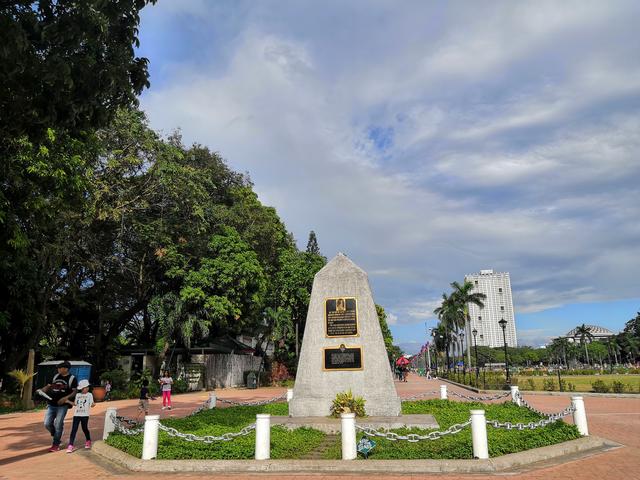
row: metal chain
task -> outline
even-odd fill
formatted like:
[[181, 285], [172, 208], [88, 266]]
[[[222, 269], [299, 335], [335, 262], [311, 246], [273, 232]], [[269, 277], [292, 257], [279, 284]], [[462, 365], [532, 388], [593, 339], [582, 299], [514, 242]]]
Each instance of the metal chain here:
[[116, 419], [120, 421], [121, 422], [127, 423], [132, 426], [136, 426], [140, 424], [140, 423], [138, 420], [122, 416], [116, 416]]
[[556, 421], [558, 418], [562, 418], [570, 413], [573, 413], [576, 408], [571, 405], [564, 410], [558, 413], [554, 414], [549, 414], [541, 411], [537, 409], [531, 405], [527, 402], [519, 391], [517, 391], [516, 394], [517, 399], [527, 408], [531, 411], [545, 417], [549, 418], [554, 417]]
[[133, 422], [133, 424], [137, 425], [136, 421], [131, 421], [131, 419], [125, 419], [125, 417], [118, 417], [112, 413], [111, 418], [115, 428], [117, 431], [126, 435], [137, 435], [144, 432], [144, 426], [139, 427], [134, 429], [131, 429], [124, 425], [124, 422], [129, 422], [127, 423]]
[[502, 423], [494, 420], [486, 420], [486, 423], [494, 427], [509, 430], [518, 429], [516, 430], [534, 429], [544, 427], [555, 422], [576, 410], [573, 406], [569, 406], [564, 410], [556, 414], [548, 415], [537, 422], [530, 422], [526, 424], [522, 423], [517, 423], [513, 424], [510, 422], [506, 422]]
[[491, 396], [473, 396], [462, 394], [452, 391], [451, 394], [460, 398], [463, 398], [474, 401], [484, 401], [495, 400], [507, 397], [507, 396], [511, 395], [511, 391], [498, 394]]
[[250, 402], [239, 402], [231, 400], [225, 399], [217, 398], [217, 402], [218, 401], [232, 405], [241, 406], [260, 406], [265, 405], [276, 402], [280, 400], [286, 399], [287, 394], [285, 393], [275, 398], [262, 401]]
[[226, 433], [220, 436], [206, 435], [208, 436], [198, 436], [194, 434], [186, 434], [180, 432], [174, 428], [165, 426], [159, 422], [159, 428], [171, 436], [180, 438], [186, 441], [192, 442], [197, 441], [207, 443], [212, 443], [218, 441], [231, 441], [238, 437], [250, 434], [256, 427], [255, 423], [245, 427], [238, 432], [232, 432]]
[[193, 416], [209, 408], [209, 400], [205, 400], [202, 404], [202, 405], [198, 407], [188, 415], [186, 416], [188, 417]]
[[362, 431], [366, 435], [370, 437], [382, 437], [388, 440], [393, 441], [404, 440], [413, 443], [425, 440], [437, 440], [444, 436], [448, 435], [457, 434], [471, 424], [470, 418], [468, 421], [460, 424], [455, 424], [444, 431], [437, 431], [422, 435], [412, 433], [405, 435], [401, 435], [393, 432], [383, 431], [379, 431], [372, 428], [366, 428], [356, 425], [356, 429]]

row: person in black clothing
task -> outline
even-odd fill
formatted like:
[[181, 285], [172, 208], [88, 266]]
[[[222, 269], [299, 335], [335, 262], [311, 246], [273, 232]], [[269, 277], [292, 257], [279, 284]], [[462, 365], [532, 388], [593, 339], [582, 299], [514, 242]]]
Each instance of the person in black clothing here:
[[149, 400], [153, 398], [150, 396], [148, 386], [149, 382], [146, 378], [142, 382], [139, 400], [138, 409], [139, 415], [142, 411], [146, 415], [148, 415], [149, 407]]
[[42, 392], [49, 396], [47, 409], [45, 415], [44, 425], [50, 433], [52, 437], [52, 445], [48, 450], [52, 452], [59, 451], [64, 425], [64, 419], [69, 408], [69, 400], [76, 395], [77, 380], [73, 375], [69, 374], [70, 363], [66, 360], [57, 365], [58, 373], [53, 377], [52, 382], [43, 388]]

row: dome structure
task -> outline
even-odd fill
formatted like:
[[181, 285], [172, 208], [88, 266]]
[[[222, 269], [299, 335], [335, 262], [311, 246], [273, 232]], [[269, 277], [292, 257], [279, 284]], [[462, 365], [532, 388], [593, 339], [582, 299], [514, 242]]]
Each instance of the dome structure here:
[[[607, 338], [615, 335], [613, 332], [606, 328], [600, 326], [592, 325], [585, 325], [589, 330], [594, 339]], [[565, 338], [575, 338], [577, 335], [577, 329], [580, 327], [576, 327], [565, 334]]]

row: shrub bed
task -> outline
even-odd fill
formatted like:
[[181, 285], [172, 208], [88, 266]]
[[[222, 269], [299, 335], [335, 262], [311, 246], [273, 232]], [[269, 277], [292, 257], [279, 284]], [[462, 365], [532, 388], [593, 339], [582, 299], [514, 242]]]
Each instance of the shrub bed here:
[[[162, 420], [163, 424], [174, 428], [184, 433], [192, 433], [199, 436], [210, 435], [219, 436], [228, 432], [236, 432], [248, 425], [254, 423], [256, 414], [261, 413], [269, 413], [273, 415], [288, 415], [288, 407], [286, 402], [261, 406], [240, 406], [207, 410], [193, 416], [177, 419]], [[160, 431], [158, 445], [158, 459], [253, 459], [255, 451], [255, 432], [227, 442], [223, 441], [208, 444], [201, 442], [187, 442], [179, 438], [169, 436], [166, 432]], [[326, 435], [322, 432], [308, 428], [301, 428], [291, 431], [281, 427], [272, 427], [271, 432], [271, 458], [299, 458], [318, 447]], [[142, 452], [142, 434], [129, 436], [114, 432], [109, 437], [106, 443], [140, 459]]]
[[[445, 430], [454, 424], [466, 422], [470, 415], [469, 411], [473, 409], [485, 409], [486, 419], [512, 423], [538, 421], [543, 417], [527, 409], [508, 402], [500, 404], [486, 404], [475, 402], [456, 402], [445, 400], [428, 400], [402, 403], [402, 414], [432, 414], [440, 426], [438, 430]], [[473, 458], [471, 431], [469, 427], [457, 434], [449, 435], [433, 441], [426, 440], [414, 443], [403, 441], [390, 441], [380, 437], [373, 439], [378, 444], [369, 454], [370, 459], [469, 459]], [[576, 428], [560, 420], [545, 427], [534, 430], [508, 430], [496, 429], [488, 425], [487, 430], [490, 457], [493, 457], [559, 443], [581, 437]], [[341, 454], [339, 442], [324, 454], [325, 459], [339, 459]], [[392, 430], [398, 434], [416, 433], [422, 435], [432, 431], [414, 428], [405, 429]], [[360, 431], [357, 436], [358, 441], [363, 437]]]

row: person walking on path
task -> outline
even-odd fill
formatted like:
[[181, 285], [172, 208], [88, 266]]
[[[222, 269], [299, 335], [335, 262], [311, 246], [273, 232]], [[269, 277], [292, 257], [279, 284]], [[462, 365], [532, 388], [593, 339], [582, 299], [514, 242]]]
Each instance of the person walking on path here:
[[112, 387], [110, 380], [106, 380], [105, 387], [105, 401], [110, 401], [110, 395]]
[[158, 380], [160, 384], [162, 389], [162, 400], [163, 404], [162, 409], [163, 411], [166, 407], [171, 411], [171, 392], [173, 381], [169, 371], [165, 371], [163, 377]]
[[66, 360], [57, 365], [58, 373], [53, 377], [52, 382], [37, 392], [47, 399], [48, 403], [44, 423], [46, 429], [50, 432], [52, 439], [52, 445], [49, 449], [50, 452], [59, 451], [64, 427], [64, 419], [69, 408], [68, 401], [76, 394], [77, 381], [73, 375], [69, 374], [70, 363]]
[[138, 408], [138, 418], [140, 415], [140, 413], [144, 412], [145, 416], [149, 414], [149, 400], [154, 398], [150, 394], [148, 389], [149, 381], [145, 378], [142, 382], [139, 399]]
[[95, 406], [95, 405], [92, 393], [89, 393], [89, 380], [81, 380], [78, 385], [78, 389], [82, 392], [77, 394], [74, 401], [69, 400], [66, 402], [75, 407], [69, 443], [67, 449], [67, 453], [71, 453], [75, 450], [74, 443], [78, 428], [81, 424], [85, 439], [85, 449], [91, 449], [91, 441], [90, 432], [88, 428], [88, 423], [90, 412], [90, 408]]

